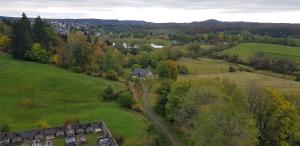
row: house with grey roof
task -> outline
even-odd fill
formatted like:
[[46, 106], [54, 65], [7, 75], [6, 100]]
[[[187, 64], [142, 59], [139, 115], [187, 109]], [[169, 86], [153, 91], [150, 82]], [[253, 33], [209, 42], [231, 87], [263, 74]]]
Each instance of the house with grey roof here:
[[153, 74], [149, 69], [135, 68], [132, 73], [132, 78], [135, 79], [136, 78], [145, 79], [153, 76]]

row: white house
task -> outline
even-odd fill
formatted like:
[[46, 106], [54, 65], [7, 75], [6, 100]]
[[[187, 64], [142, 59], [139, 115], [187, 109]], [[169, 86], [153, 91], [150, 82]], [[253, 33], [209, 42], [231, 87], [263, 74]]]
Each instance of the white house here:
[[150, 44], [151, 47], [156, 49], [163, 48], [165, 47], [161, 45], [157, 45], [153, 43]]

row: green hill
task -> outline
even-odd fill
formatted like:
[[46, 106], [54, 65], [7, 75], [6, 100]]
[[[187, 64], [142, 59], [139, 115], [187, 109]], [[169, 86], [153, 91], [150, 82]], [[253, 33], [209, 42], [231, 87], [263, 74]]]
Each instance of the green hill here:
[[287, 58], [293, 60], [298, 63], [300, 63], [300, 47], [291, 47], [287, 46], [270, 44], [256, 43], [244, 43], [239, 45], [238, 45], [229, 49], [224, 52], [226, 52], [230, 54], [236, 54], [246, 61], [248, 61], [250, 57], [254, 55], [257, 52], [264, 52], [265, 55], [270, 57], [274, 57]]
[[137, 113], [122, 108], [116, 103], [100, 102], [99, 97], [103, 89], [109, 85], [111, 85], [114, 89], [119, 90], [123, 88], [122, 84], [94, 77], [87, 76], [83, 74], [77, 74], [55, 66], [15, 60], [9, 57], [0, 53], [0, 116], [0, 124], [9, 124], [12, 131], [36, 128], [39, 121], [47, 121], [50, 126], [61, 125], [63, 124], [65, 118], [70, 117], [78, 118], [82, 122], [89, 121], [104, 120], [113, 133], [114, 134], [122, 135], [126, 139], [136, 141], [142, 139], [145, 135], [146, 124], [143, 116]]

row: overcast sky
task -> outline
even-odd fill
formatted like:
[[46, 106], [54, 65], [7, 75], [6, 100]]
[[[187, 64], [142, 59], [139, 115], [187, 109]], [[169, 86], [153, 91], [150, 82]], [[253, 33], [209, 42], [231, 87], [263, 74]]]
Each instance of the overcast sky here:
[[90, 18], [109, 19], [132, 20], [143, 20], [153, 22], [184, 22], [201, 21], [209, 19], [216, 19], [224, 21], [240, 21], [263, 22], [275, 22], [300, 23], [300, 0], [0, 0], [0, 15], [5, 16], [20, 16], [23, 11], [30, 17], [35, 17], [38, 15], [49, 18]]

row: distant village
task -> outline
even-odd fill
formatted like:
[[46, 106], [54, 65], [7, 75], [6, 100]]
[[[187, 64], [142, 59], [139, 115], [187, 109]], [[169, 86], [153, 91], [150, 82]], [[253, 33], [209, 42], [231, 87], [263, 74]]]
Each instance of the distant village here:
[[[103, 121], [99, 122], [83, 123], [78, 124], [42, 129], [19, 132], [0, 133], [0, 146], [31, 146], [29, 145], [36, 146], [55, 146], [54, 142], [58, 139], [64, 139], [66, 146], [86, 145], [101, 146], [118, 146], [116, 142], [113, 138], [111, 133], [108, 129]], [[93, 141], [87, 141], [86, 135], [95, 135], [97, 138]]]

